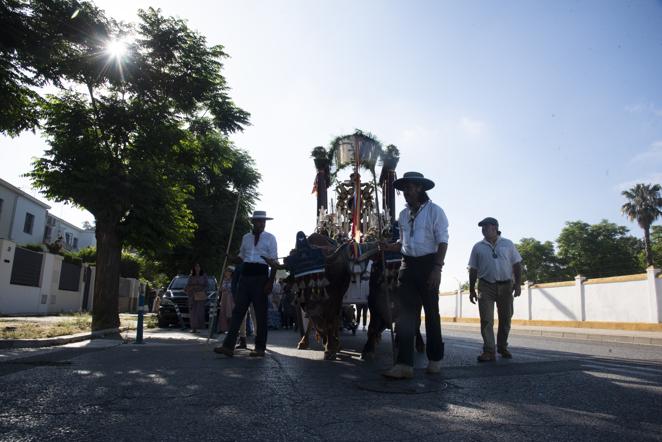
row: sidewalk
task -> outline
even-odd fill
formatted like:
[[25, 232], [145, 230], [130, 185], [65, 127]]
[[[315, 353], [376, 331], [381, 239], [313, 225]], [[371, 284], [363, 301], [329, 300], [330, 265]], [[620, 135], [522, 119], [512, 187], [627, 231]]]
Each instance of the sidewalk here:
[[[662, 331], [640, 331], [607, 329], [540, 326], [512, 325], [510, 334], [593, 341], [598, 342], [610, 342], [662, 346]], [[36, 339], [14, 339], [0, 340], [0, 348], [34, 348], [55, 346], [92, 339], [97, 339], [109, 335], [125, 334], [129, 328], [123, 327], [119, 330], [106, 330], [94, 332], [84, 332], [73, 335]], [[167, 330], [159, 329], [145, 329], [145, 336], [181, 339], [206, 340], [206, 333], [193, 335], [189, 332], [172, 329]], [[478, 323], [461, 323], [442, 320], [442, 331], [449, 330], [480, 334], [480, 327]], [[20, 320], [49, 321], [48, 317], [24, 317]], [[135, 329], [129, 333], [135, 335]]]
[[[662, 346], [662, 331], [638, 331], [606, 329], [565, 327], [512, 325], [510, 335], [523, 335], [573, 339], [601, 342], [610, 342], [640, 344]], [[442, 330], [455, 330], [475, 333], [480, 334], [480, 327], [478, 323], [462, 323], [442, 321]]]

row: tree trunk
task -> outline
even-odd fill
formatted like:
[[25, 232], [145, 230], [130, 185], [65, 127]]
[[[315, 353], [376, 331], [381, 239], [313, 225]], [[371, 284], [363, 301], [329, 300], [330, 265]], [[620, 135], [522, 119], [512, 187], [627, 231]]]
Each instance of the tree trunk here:
[[646, 258], [647, 266], [653, 266], [653, 260], [651, 247], [650, 236], [650, 226], [646, 226], [642, 229], [644, 229], [644, 241]]
[[117, 223], [104, 221], [97, 219], [96, 224], [97, 255], [92, 324], [92, 330], [99, 330], [116, 328], [120, 325], [118, 299], [121, 253], [122, 247], [120, 237], [117, 231]]

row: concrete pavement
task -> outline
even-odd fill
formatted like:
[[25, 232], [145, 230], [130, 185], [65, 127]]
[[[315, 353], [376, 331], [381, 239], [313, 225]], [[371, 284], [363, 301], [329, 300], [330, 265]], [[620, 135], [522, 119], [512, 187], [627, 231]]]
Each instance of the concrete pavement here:
[[[239, 351], [233, 359], [214, 354], [205, 337], [175, 330], [147, 331], [144, 346], [101, 339], [54, 348], [0, 350], [0, 440], [81, 440], [110, 441], [136, 439], [149, 441], [202, 440], [505, 440], [660, 440], [662, 429], [662, 349], [656, 346], [612, 343], [513, 334], [510, 345], [515, 358], [488, 364], [477, 364], [475, 358], [480, 351], [480, 335], [471, 330], [446, 330], [446, 353], [441, 376], [425, 375], [426, 356], [417, 354], [414, 380], [398, 382], [383, 380], [379, 373], [391, 365], [390, 339], [385, 333], [374, 361], [362, 361], [357, 357], [366, 336], [360, 329], [357, 335], [342, 334], [343, 351], [337, 361], [324, 361], [319, 343], [311, 351], [296, 350], [297, 333], [289, 331], [270, 331], [267, 358], [248, 358], [248, 351]], [[7, 352], [13, 352], [13, 359], [3, 359]]]

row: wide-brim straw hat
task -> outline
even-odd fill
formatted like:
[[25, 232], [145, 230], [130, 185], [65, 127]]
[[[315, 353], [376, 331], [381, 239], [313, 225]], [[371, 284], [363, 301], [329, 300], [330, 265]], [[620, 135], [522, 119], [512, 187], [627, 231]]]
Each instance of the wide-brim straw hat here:
[[258, 210], [254, 211], [252, 217], [249, 219], [254, 220], [273, 220], [273, 218], [267, 217], [266, 212], [267, 211], [256, 211]]
[[406, 172], [402, 177], [394, 181], [393, 186], [398, 190], [403, 190], [406, 183], [410, 182], [421, 185], [425, 191], [432, 189], [435, 185], [433, 181], [424, 177], [422, 173], [416, 172]]

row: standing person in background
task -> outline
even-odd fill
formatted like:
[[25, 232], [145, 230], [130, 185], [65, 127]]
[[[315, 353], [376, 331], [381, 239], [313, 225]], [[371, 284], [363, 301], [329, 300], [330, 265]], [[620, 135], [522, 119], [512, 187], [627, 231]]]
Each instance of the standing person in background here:
[[403, 255], [398, 280], [397, 301], [400, 307], [400, 314], [396, 324], [399, 346], [396, 364], [382, 375], [392, 379], [407, 379], [413, 377], [415, 333], [420, 323], [421, 305], [425, 311], [426, 349], [428, 360], [427, 373], [436, 374], [440, 372], [444, 349], [441, 331], [438, 303], [438, 295], [442, 269], [448, 245], [448, 220], [442, 208], [431, 201], [426, 192], [434, 187], [434, 182], [417, 172], [406, 172], [403, 177], [394, 181], [394, 187], [403, 192], [407, 205], [401, 212], [398, 219], [400, 229], [398, 242], [392, 244], [380, 243], [380, 250], [399, 252]]
[[205, 315], [205, 307], [207, 299], [207, 291], [208, 279], [199, 263], [195, 263], [190, 273], [186, 286], [184, 290], [188, 297], [189, 316], [191, 331], [196, 334], [199, 329], [204, 327]]
[[279, 307], [281, 313], [282, 323], [283, 327], [287, 329], [296, 328], [296, 311], [294, 305], [294, 296], [291, 290], [291, 281], [289, 275], [282, 283], [282, 287], [283, 295]]
[[[499, 322], [496, 344], [496, 350], [504, 358], [513, 358], [508, 348], [508, 338], [513, 310], [513, 298], [521, 295], [521, 264], [522, 258], [511, 240], [501, 237], [497, 219], [488, 216], [477, 224], [481, 227], [484, 239], [473, 246], [469, 260], [470, 274], [469, 287], [471, 303], [475, 304], [478, 298], [479, 311], [481, 322], [481, 332], [484, 344], [482, 354], [477, 358], [479, 362], [491, 362], [496, 360], [495, 352], [494, 323], [494, 306], [496, 302]], [[478, 279], [478, 294], [475, 287]]]
[[265, 231], [266, 221], [273, 219], [267, 217], [265, 211], [255, 211], [251, 219], [253, 226], [253, 230], [243, 236], [238, 260], [242, 262], [242, 272], [239, 282], [236, 303], [232, 316], [230, 327], [222, 345], [215, 347], [214, 352], [228, 356], [233, 356], [239, 329], [250, 305], [254, 305], [256, 320], [255, 347], [249, 356], [258, 357], [264, 357], [267, 343], [267, 309], [268, 295], [272, 292], [276, 269], [271, 268], [265, 259], [276, 262], [278, 258], [276, 237]]
[[271, 294], [269, 295], [268, 312], [268, 324], [269, 328], [276, 329], [280, 329], [282, 325], [281, 317], [279, 309], [280, 302], [282, 297], [282, 286], [279, 280], [275, 280]]
[[234, 267], [230, 266], [225, 271], [220, 290], [221, 296], [220, 303], [218, 327], [218, 331], [220, 334], [229, 330], [229, 324], [234, 306], [234, 299], [231, 288], [234, 270]]

